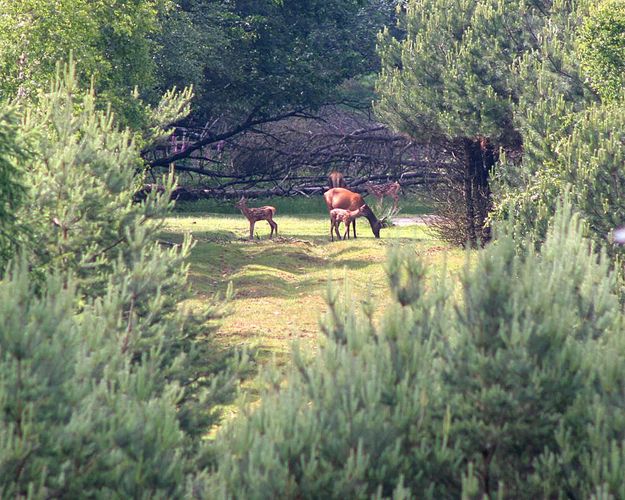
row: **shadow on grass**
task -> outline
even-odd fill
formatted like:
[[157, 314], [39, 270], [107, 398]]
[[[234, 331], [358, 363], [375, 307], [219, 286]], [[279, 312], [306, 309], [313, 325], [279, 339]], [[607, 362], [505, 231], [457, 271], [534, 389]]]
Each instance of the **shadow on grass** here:
[[[323, 288], [327, 282], [327, 271], [335, 269], [359, 270], [373, 264], [367, 258], [348, 257], [338, 262], [313, 253], [315, 244], [295, 246], [275, 245], [263, 242], [259, 243], [236, 240], [226, 246], [216, 241], [201, 240], [192, 251], [190, 278], [193, 285], [198, 291], [206, 294], [223, 293], [232, 281], [236, 295], [235, 298], [289, 298], [304, 294], [315, 293]], [[358, 251], [356, 247], [341, 249], [341, 252]]]

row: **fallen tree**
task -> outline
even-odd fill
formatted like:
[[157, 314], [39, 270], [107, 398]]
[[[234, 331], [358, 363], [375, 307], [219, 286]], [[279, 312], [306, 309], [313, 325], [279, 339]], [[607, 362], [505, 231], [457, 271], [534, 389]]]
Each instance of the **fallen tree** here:
[[[246, 188], [224, 187], [200, 187], [180, 186], [172, 191], [171, 199], [182, 201], [194, 201], [211, 198], [234, 199], [243, 196], [250, 198], [258, 198], [278, 196], [310, 196], [319, 195], [329, 189], [325, 177], [301, 177], [291, 181], [298, 181], [302, 183], [285, 183], [268, 187], [250, 187]], [[442, 172], [407, 172], [398, 180], [404, 189], [408, 189], [426, 186], [433, 186], [441, 182]], [[347, 178], [348, 188], [354, 192], [367, 193], [367, 189], [363, 185], [368, 181], [379, 182], [388, 180], [387, 176], [379, 175], [366, 178]], [[142, 199], [148, 194], [154, 191], [164, 192], [164, 187], [157, 183], [147, 183], [136, 195], [136, 199]], [[241, 179], [241, 184], [248, 181]]]

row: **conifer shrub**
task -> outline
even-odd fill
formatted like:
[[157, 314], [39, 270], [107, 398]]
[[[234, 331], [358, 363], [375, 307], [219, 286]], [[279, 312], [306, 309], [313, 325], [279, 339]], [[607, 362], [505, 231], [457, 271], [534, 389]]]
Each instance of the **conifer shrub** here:
[[209, 301], [205, 310], [190, 312], [184, 302], [190, 295], [186, 260], [193, 245], [188, 237], [179, 246], [159, 241], [164, 219], [172, 207], [168, 197], [175, 183], [170, 175], [163, 193], [151, 193], [141, 202], [132, 201], [137, 186], [142, 184], [142, 163], [132, 135], [117, 128], [112, 114], [96, 110], [94, 94], [77, 88], [72, 67], [68, 68], [47, 93], [23, 110], [21, 132], [29, 138], [30, 155], [20, 158], [27, 198], [15, 216], [31, 230], [0, 287], [0, 497], [24, 497], [179, 498], [184, 494], [188, 475], [205, 466], [211, 452], [202, 438], [219, 419], [219, 407], [232, 397], [243, 358], [220, 351], [211, 339], [215, 323], [224, 311], [221, 300]]
[[579, 32], [578, 50], [584, 71], [594, 88], [605, 102], [623, 98], [623, 87], [625, 83], [625, 16], [625, 2], [621, 0], [603, 0], [595, 4]]
[[566, 192], [576, 209], [588, 223], [589, 235], [598, 243], [607, 247], [612, 255], [619, 253], [619, 248], [607, 245], [611, 232], [625, 223], [625, 201], [622, 195], [625, 184], [625, 138], [623, 105], [613, 104], [594, 104], [583, 110], [566, 114], [558, 128], [544, 146], [545, 159], [529, 153], [519, 168], [513, 167], [502, 176], [499, 205], [494, 217], [513, 216], [524, 225], [518, 228], [521, 235], [533, 232], [540, 239], [544, 238], [547, 223], [561, 196]]
[[216, 498], [477, 498], [589, 497], [598, 493], [619, 496], [622, 486], [615, 478], [623, 476], [623, 441], [625, 433], [621, 403], [625, 360], [621, 309], [616, 291], [617, 281], [607, 257], [582, 236], [583, 226], [567, 207], [559, 210], [539, 251], [519, 252], [510, 226], [502, 230], [496, 241], [467, 264], [457, 294], [445, 280], [433, 277], [427, 282], [424, 266], [410, 253], [395, 252], [389, 257], [388, 272], [393, 299], [378, 326], [372, 319], [371, 305], [366, 303], [359, 313], [329, 293], [329, 313], [323, 324], [323, 341], [318, 355], [308, 363], [295, 348], [294, 365], [284, 382], [272, 381], [258, 408], [247, 408], [242, 416], [225, 427], [218, 437], [218, 469], [196, 477], [195, 495]]
[[0, 431], [0, 496], [16, 498], [30, 495], [35, 498], [136, 497], [144, 496], [167, 498], [181, 494], [189, 458], [185, 448], [185, 436], [177, 418], [176, 407], [182, 396], [182, 387], [174, 381], [164, 384], [160, 373], [166, 351], [156, 346], [144, 355], [141, 363], [132, 363], [123, 347], [123, 336], [112, 326], [120, 322], [120, 297], [113, 293], [105, 299], [91, 302], [78, 312], [75, 305], [79, 298], [74, 281], [57, 274], [47, 276], [41, 295], [29, 280], [26, 264], [11, 267], [6, 279], [0, 283]]
[[[523, 156], [515, 162], [502, 162], [497, 171], [494, 219], [510, 216], [523, 223], [516, 226], [521, 235], [534, 233], [539, 240], [544, 238], [548, 222], [563, 194], [567, 192], [575, 209], [588, 223], [589, 236], [604, 245], [610, 233], [625, 220], [622, 192], [624, 177], [623, 99], [619, 91], [625, 65], [623, 34], [625, 4], [621, 0], [597, 2], [577, 1], [574, 15], [556, 17], [540, 36], [542, 58], [525, 57], [514, 67], [513, 76], [517, 82], [519, 98], [515, 107], [515, 120], [523, 138]], [[607, 247], [612, 255], [620, 252], [617, 247]]]
[[24, 201], [26, 193], [23, 177], [23, 173], [20, 167], [19, 162], [28, 156], [28, 149], [20, 132], [18, 115], [12, 106], [6, 105], [0, 109], [0, 276], [7, 263], [27, 234], [24, 227], [19, 224], [16, 214]]

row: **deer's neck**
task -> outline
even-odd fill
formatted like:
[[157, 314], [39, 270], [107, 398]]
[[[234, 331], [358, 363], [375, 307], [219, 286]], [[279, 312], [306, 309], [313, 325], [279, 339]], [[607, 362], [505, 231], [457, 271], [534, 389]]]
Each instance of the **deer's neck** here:
[[370, 224], [372, 228], [379, 224], [379, 221], [375, 215], [370, 209], [367, 213], [363, 214], [366, 217]]

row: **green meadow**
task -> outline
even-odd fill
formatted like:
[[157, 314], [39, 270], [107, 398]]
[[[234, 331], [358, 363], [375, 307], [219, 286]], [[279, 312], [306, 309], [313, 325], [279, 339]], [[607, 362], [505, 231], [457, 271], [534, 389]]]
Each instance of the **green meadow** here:
[[[387, 252], [394, 247], [407, 248], [427, 263], [433, 274], [444, 272], [456, 273], [465, 262], [465, 253], [442, 242], [422, 223], [384, 228], [380, 239], [375, 239], [365, 219], [358, 219], [358, 239], [330, 242], [328, 216], [318, 199], [278, 200], [250, 200], [250, 207], [269, 203], [279, 208], [275, 219], [279, 226], [279, 236], [269, 240], [269, 225], [264, 221], [257, 222], [255, 238], [250, 241], [248, 221], [229, 203], [203, 203], [178, 206], [176, 216], [168, 218], [164, 238], [175, 243], [181, 241], [185, 233], [190, 233], [196, 242], [190, 264], [190, 277], [195, 295], [194, 306], [199, 307], [216, 293], [225, 294], [231, 282], [235, 294], [229, 305], [229, 313], [219, 328], [218, 339], [227, 347], [252, 347], [257, 350], [261, 361], [275, 357], [280, 363], [288, 359], [291, 342], [297, 340], [315, 350], [318, 338], [318, 321], [325, 311], [325, 296], [329, 286], [345, 290], [345, 283], [354, 307], [365, 301], [372, 303], [379, 316], [389, 299], [385, 267]], [[412, 212], [399, 214], [406, 218], [428, 211], [425, 205], [414, 202], [406, 205]], [[201, 207], [214, 209], [210, 212], [201, 211]]]

